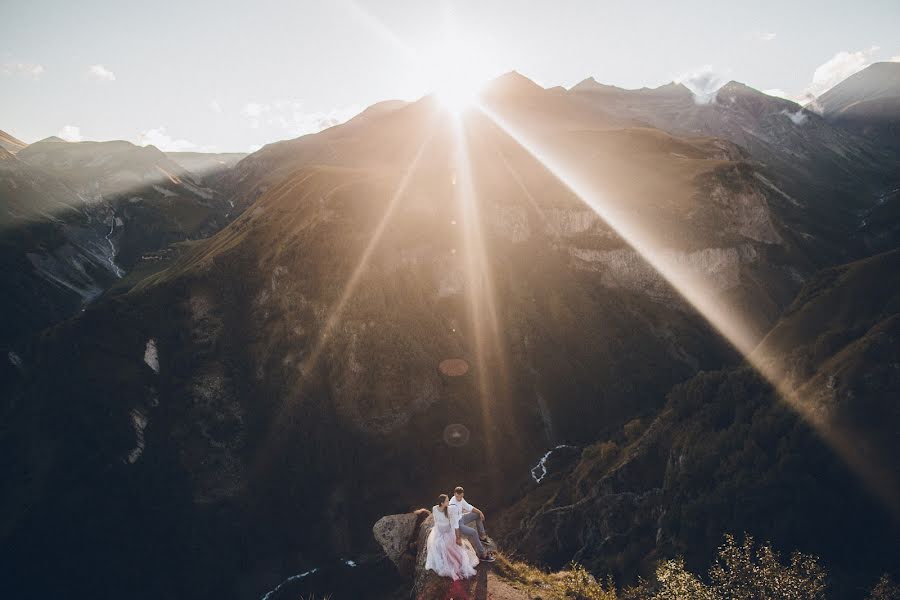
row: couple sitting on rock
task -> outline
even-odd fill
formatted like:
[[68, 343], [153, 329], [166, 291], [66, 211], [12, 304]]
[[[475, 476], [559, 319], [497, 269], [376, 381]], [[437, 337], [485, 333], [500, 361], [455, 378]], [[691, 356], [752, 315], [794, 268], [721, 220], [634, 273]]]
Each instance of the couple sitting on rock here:
[[[484, 543], [490, 543], [484, 527], [484, 513], [465, 500], [463, 488], [459, 486], [454, 491], [452, 499], [445, 494], [440, 494], [438, 504], [433, 507], [434, 526], [427, 539], [426, 569], [434, 570], [438, 575], [458, 580], [476, 575], [476, 567], [480, 561], [495, 562], [494, 554], [485, 550]], [[474, 523], [476, 528], [471, 527], [468, 523]]]

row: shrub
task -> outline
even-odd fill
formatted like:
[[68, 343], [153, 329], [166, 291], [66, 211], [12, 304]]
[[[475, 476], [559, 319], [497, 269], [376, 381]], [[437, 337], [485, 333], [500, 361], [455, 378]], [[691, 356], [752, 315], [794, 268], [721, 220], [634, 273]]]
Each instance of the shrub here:
[[787, 600], [812, 600], [824, 597], [826, 573], [814, 556], [793, 552], [789, 565], [782, 565], [777, 554], [768, 543], [755, 550], [753, 538], [745, 533], [743, 544], [737, 545], [732, 535], [726, 534], [724, 544], [718, 549], [718, 558], [709, 573], [712, 586], [718, 597], [739, 600], [753, 600], [759, 598], [775, 598]]
[[888, 574], [884, 574], [868, 596], [867, 600], [900, 600], [900, 586], [897, 585]]
[[745, 534], [743, 544], [737, 545], [732, 535], [726, 535], [715, 562], [709, 571], [709, 584], [705, 583], [698, 577], [685, 569], [683, 559], [679, 558], [661, 562], [657, 567], [654, 580], [640, 582], [638, 586], [624, 591], [623, 596], [628, 599], [673, 600], [811, 600], [824, 598], [826, 573], [819, 564], [816, 557], [795, 552], [787, 565], [781, 563], [778, 554], [766, 543], [757, 549], [752, 537]]
[[576, 563], [571, 563], [568, 569], [563, 572], [559, 584], [560, 590], [565, 597], [575, 600], [617, 600], [616, 588], [612, 579], [608, 576], [606, 585], [599, 581], [582, 566]]
[[657, 566], [655, 574], [657, 587], [650, 597], [655, 600], [715, 600], [716, 596], [698, 577], [685, 570], [682, 558], [663, 561]]

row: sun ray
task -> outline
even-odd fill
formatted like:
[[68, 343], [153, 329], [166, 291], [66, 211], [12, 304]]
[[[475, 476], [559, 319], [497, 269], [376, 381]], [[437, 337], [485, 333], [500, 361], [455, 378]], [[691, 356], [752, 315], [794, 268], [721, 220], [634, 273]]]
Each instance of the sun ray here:
[[[299, 397], [304, 391], [304, 387], [313, 383], [312, 376], [334, 329], [339, 325], [342, 314], [346, 306], [352, 298], [369, 262], [409, 185], [434, 135], [434, 120], [427, 127], [422, 140], [413, 157], [400, 178], [384, 212], [372, 233], [356, 265], [337, 299], [328, 311], [324, 324], [312, 348], [303, 361], [300, 369], [301, 375], [298, 386], [294, 391], [294, 398]], [[278, 408], [275, 416], [270, 423], [268, 434], [264, 437], [263, 445], [254, 460], [253, 467], [254, 471], [260, 471], [273, 461], [279, 440], [283, 434], [287, 433], [291, 420], [289, 416], [295, 405], [296, 400], [286, 399]]]
[[[496, 306], [492, 272], [484, 241], [484, 233], [481, 226], [483, 218], [474, 183], [466, 129], [460, 113], [451, 113], [454, 163], [456, 174], [456, 191], [462, 214], [462, 223], [464, 228], [466, 287], [473, 334], [476, 365], [475, 374], [481, 412], [488, 469], [494, 469], [498, 467], [494, 436], [494, 414], [498, 413], [505, 418], [507, 382], [506, 363]], [[492, 362], [488, 357], [496, 363], [496, 370], [490, 371]]]
[[480, 101], [475, 107], [536, 159], [557, 179], [577, 196], [607, 224], [716, 329], [732, 345], [739, 351], [753, 368], [773, 386], [780, 398], [816, 430], [819, 434], [887, 507], [900, 520], [900, 487], [892, 468], [862, 453], [853, 441], [854, 433], [829, 421], [811, 406], [800, 393], [783, 363], [756, 351], [759, 340], [736, 310], [721, 300], [705, 277], [689, 270], [675, 254], [660, 246], [636, 217], [618, 208], [595, 183], [569, 166], [567, 159], [544, 144], [535, 136]]
[[339, 0], [338, 4], [343, 6], [347, 13], [351, 15], [366, 28], [391, 46], [397, 49], [409, 59], [413, 60], [417, 60], [417, 53], [415, 49], [408, 44], [401, 38], [382, 21], [373, 15], [353, 0]]
[[423, 155], [432, 137], [433, 132], [430, 128], [405, 171], [381, 218], [372, 233], [367, 244], [336, 302], [330, 308], [315, 345], [304, 361], [302, 369], [304, 376], [315, 368], [322, 351], [333, 330], [338, 326], [344, 309], [353, 296], [361, 278], [369, 262], [374, 251], [377, 247], [387, 226], [395, 213], [400, 200], [405, 194], [412, 177], [416, 172]]

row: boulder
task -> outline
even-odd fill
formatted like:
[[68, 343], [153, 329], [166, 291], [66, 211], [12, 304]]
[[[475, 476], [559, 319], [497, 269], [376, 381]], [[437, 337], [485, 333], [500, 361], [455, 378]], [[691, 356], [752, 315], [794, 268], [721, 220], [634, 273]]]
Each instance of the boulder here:
[[388, 557], [402, 574], [406, 576], [412, 576], [417, 554], [417, 543], [419, 528], [426, 518], [430, 519], [429, 511], [425, 509], [419, 509], [410, 513], [390, 515], [383, 517], [373, 525], [373, 535]]

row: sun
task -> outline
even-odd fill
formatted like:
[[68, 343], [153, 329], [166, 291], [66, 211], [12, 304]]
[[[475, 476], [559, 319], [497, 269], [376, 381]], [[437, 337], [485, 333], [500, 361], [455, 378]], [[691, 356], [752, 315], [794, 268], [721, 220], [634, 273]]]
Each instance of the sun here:
[[479, 93], [491, 75], [485, 69], [487, 56], [474, 42], [455, 36], [443, 36], [443, 38], [426, 53], [425, 61], [429, 72], [429, 78], [432, 82], [431, 90], [445, 109], [455, 113], [461, 112], [477, 103]]
[[478, 90], [477, 86], [472, 85], [467, 81], [463, 81], [455, 80], [442, 87], [435, 90], [435, 94], [441, 105], [445, 109], [455, 113], [459, 113], [474, 105], [477, 102]]

